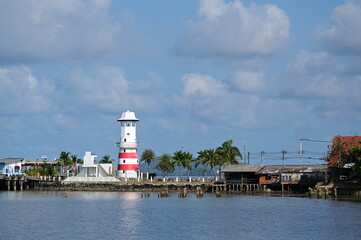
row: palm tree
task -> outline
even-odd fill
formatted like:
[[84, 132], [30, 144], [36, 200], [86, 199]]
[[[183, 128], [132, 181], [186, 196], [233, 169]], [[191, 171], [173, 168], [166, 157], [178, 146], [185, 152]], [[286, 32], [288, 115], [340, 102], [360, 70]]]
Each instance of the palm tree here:
[[99, 163], [112, 163], [115, 161], [112, 159], [110, 159], [110, 155], [104, 155], [100, 161]]
[[148, 165], [148, 173], [147, 175], [149, 179], [150, 167], [151, 162], [155, 160], [156, 158], [154, 151], [151, 149], [145, 149], [142, 154], [141, 157], [141, 161], [143, 161], [147, 163]]
[[237, 159], [238, 156], [242, 161], [242, 156], [238, 148], [234, 146], [232, 146], [233, 144], [233, 140], [228, 140], [223, 143], [222, 146], [217, 148], [217, 150], [216, 150], [221, 157], [221, 159], [218, 164], [219, 166], [219, 173], [221, 178], [221, 174], [220, 172], [222, 165], [229, 164], [239, 164], [239, 162]]
[[66, 166], [66, 168], [71, 165], [72, 165], [72, 162], [70, 158], [71, 153], [69, 152], [62, 151], [60, 154], [59, 159], [58, 159], [55, 161], [61, 165], [59, 166]]
[[183, 167], [186, 167], [187, 169], [188, 180], [190, 177], [190, 171], [192, 170], [193, 154], [189, 153], [190, 152], [185, 152], [184, 155], [184, 163]]
[[174, 152], [173, 160], [174, 158], [175, 162], [179, 168], [180, 170], [180, 179], [182, 179], [182, 170], [185, 164], [184, 162], [185, 160], [185, 152], [181, 151], [178, 151]]
[[226, 164], [237, 164], [239, 163], [237, 159], [238, 156], [242, 161], [242, 156], [238, 148], [234, 146], [232, 146], [233, 142], [233, 140], [228, 140], [223, 143], [221, 147], [218, 147], [216, 151], [221, 155], [223, 159], [222, 162]]
[[208, 149], [206, 150], [205, 150], [198, 152], [197, 165], [200, 163], [204, 165], [205, 166], [210, 166], [211, 168], [214, 172], [214, 176], [216, 176], [216, 171], [215, 166], [219, 165], [220, 160], [221, 158], [218, 152], [214, 149]]
[[57, 161], [60, 165], [65, 166], [70, 166], [72, 163], [70, 157], [71, 153], [69, 152], [62, 151], [60, 154], [59, 159], [56, 160], [56, 163]]
[[70, 160], [73, 166], [74, 170], [73, 171], [75, 176], [77, 173], [77, 164], [80, 160], [77, 155], [71, 155], [70, 158]]
[[160, 158], [160, 162], [156, 165], [157, 169], [161, 171], [164, 177], [168, 177], [169, 173], [170, 173], [174, 172], [174, 168], [175, 160], [168, 154], [163, 154]]

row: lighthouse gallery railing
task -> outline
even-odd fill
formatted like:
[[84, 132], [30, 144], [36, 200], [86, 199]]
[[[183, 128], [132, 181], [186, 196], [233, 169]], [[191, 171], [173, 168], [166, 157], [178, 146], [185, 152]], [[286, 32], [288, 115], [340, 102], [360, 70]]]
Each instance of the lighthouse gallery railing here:
[[117, 142], [116, 145], [116, 147], [121, 148], [138, 148], [140, 147], [140, 143], [138, 142], [132, 142], [134, 143], [128, 142]]

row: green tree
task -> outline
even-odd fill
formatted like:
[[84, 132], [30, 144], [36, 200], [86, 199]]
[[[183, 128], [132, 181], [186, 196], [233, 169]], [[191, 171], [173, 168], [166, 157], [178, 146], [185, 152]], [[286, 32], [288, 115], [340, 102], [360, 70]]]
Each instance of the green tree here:
[[350, 147], [349, 154], [351, 155], [349, 155], [351, 162], [355, 163], [354, 164], [353, 171], [357, 174], [355, 175], [361, 176], [361, 146], [355, 146], [351, 148]]
[[218, 147], [216, 151], [221, 155], [222, 159], [221, 163], [226, 164], [239, 164], [239, 162], [238, 157], [241, 161], [242, 160], [242, 156], [238, 148], [234, 146], [233, 145], [233, 140], [228, 140], [223, 143], [221, 147]]
[[64, 166], [65, 168], [67, 173], [68, 169], [68, 167], [72, 165], [72, 162], [70, 158], [71, 153], [69, 152], [62, 151], [60, 154], [59, 159], [56, 160], [56, 163], [60, 165], [60, 169], [59, 167], [58, 171], [63, 172], [64, 170]]
[[72, 169], [74, 176], [77, 174], [77, 163], [82, 160], [78, 159], [78, 156], [76, 155], [71, 155], [70, 157], [71, 164], [73, 167], [73, 171]]
[[72, 164], [72, 162], [70, 158], [71, 153], [69, 152], [62, 151], [60, 154], [59, 159], [56, 160], [56, 162], [63, 166], [71, 166]]
[[55, 172], [52, 166], [48, 164], [44, 164], [43, 168], [39, 171], [40, 175], [45, 176], [54, 176]]
[[99, 163], [113, 163], [114, 161], [114, 159], [110, 159], [110, 155], [104, 155], [100, 161]]
[[221, 157], [218, 152], [214, 149], [208, 149], [206, 150], [205, 150], [198, 152], [197, 165], [200, 163], [204, 165], [205, 166], [209, 166], [214, 172], [214, 176], [216, 176], [216, 170], [215, 166], [219, 165], [219, 163], [221, 159]]
[[160, 161], [156, 166], [158, 170], [162, 172], [163, 176], [164, 177], [168, 177], [169, 173], [170, 173], [174, 172], [175, 168], [174, 169], [175, 161], [169, 154], [164, 154], [160, 157]]
[[188, 152], [185, 152], [184, 155], [185, 155], [184, 158], [184, 165], [183, 165], [187, 170], [188, 180], [190, 176], [190, 171], [192, 170], [193, 156], [194, 155]]
[[220, 171], [223, 165], [230, 164], [239, 164], [239, 162], [238, 157], [241, 161], [242, 160], [242, 156], [238, 148], [234, 146], [233, 145], [233, 140], [228, 140], [223, 143], [221, 147], [218, 147], [216, 151], [217, 151], [221, 158], [219, 162], [218, 161], [219, 171], [219, 177], [221, 180], [221, 173]]
[[184, 152], [180, 150], [175, 152], [174, 151], [173, 159], [175, 160], [175, 164], [179, 167], [180, 173], [180, 177], [182, 180], [182, 169], [184, 168], [185, 162], [185, 152]]
[[154, 151], [151, 149], [145, 149], [142, 154], [141, 156], [141, 160], [142, 162], [146, 162], [148, 165], [148, 179], [150, 176], [149, 177], [150, 172], [150, 166], [151, 162], [155, 160], [156, 158]]

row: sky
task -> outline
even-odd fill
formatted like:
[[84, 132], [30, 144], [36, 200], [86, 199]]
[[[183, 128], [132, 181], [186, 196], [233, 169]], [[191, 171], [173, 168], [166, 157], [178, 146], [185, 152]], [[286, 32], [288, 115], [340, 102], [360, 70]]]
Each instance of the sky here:
[[[116, 121], [126, 109], [133, 111], [140, 120], [137, 127], [137, 138], [141, 146], [139, 153], [148, 148], [153, 149], [157, 156], [179, 150], [192, 152], [196, 158], [198, 151], [217, 147], [230, 138], [241, 151], [250, 152], [250, 163], [257, 164], [261, 150], [270, 154], [266, 163], [280, 163], [282, 149], [288, 151], [287, 163], [297, 163], [301, 137], [312, 140], [331, 141], [335, 135], [349, 136], [361, 134], [361, 1], [321, 0], [317, 1], [261, 0], [257, 1], [225, 0], [130, 0], [83, 0], [42, 1], [38, 0], [0, 0], [0, 158], [19, 157], [34, 161], [44, 155], [51, 161], [58, 157], [62, 150], [82, 157], [85, 151], [95, 152], [99, 159], [105, 154], [117, 159], [118, 149], [114, 146], [120, 137], [120, 124]], [[320, 163], [319, 157], [327, 152], [327, 142], [303, 141], [306, 163]]]

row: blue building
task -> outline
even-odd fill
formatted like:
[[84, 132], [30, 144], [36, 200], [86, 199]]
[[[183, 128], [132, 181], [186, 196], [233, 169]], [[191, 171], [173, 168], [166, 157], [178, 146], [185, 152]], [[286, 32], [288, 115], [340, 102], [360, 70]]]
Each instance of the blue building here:
[[0, 159], [0, 174], [5, 174], [22, 173], [21, 168], [22, 162], [25, 160], [22, 158], [6, 158], [4, 159]]

